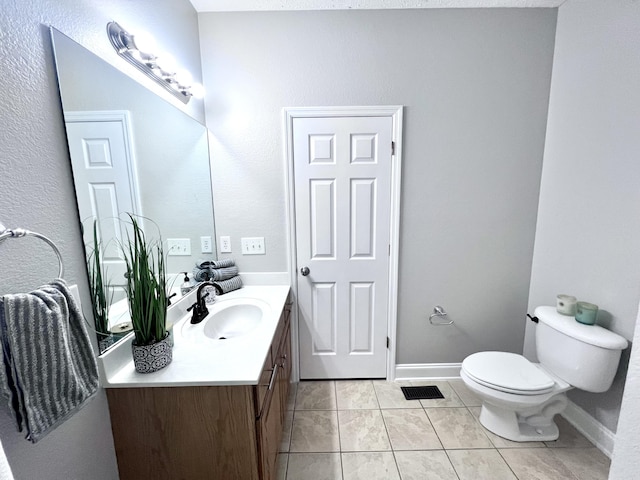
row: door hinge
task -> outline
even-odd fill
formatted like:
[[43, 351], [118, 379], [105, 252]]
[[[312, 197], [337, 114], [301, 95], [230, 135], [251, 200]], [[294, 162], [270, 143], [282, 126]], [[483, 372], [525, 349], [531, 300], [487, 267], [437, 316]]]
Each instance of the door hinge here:
[[395, 141], [392, 141], [391, 144], [391, 154], [392, 156], [395, 155]]
[[386, 342], [387, 350], [390, 346], [390, 339], [391, 338], [387, 337]]
[[388, 248], [388, 256], [390, 256], [391, 252], [391, 246], [389, 243]]

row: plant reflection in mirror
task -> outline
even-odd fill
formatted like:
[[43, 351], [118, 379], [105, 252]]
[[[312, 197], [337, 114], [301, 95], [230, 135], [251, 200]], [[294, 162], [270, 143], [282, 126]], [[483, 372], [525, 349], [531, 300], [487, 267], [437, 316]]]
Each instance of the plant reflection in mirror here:
[[97, 220], [93, 221], [93, 247], [87, 257], [87, 265], [89, 277], [89, 287], [92, 300], [92, 310], [95, 326], [95, 330], [98, 335], [99, 342], [101, 346], [101, 351], [108, 346], [110, 333], [109, 332], [109, 318], [108, 316], [113, 294], [106, 270], [102, 261], [104, 248], [101, 240], [99, 237]]

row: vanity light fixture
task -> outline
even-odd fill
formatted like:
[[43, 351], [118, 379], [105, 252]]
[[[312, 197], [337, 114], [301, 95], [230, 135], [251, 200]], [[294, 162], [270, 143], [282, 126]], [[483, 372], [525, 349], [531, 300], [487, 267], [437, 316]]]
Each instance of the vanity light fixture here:
[[107, 32], [111, 43], [118, 54], [174, 95], [184, 103], [188, 103], [191, 97], [201, 98], [203, 91], [202, 85], [196, 84], [191, 85], [191, 75], [184, 70], [180, 72], [176, 71], [175, 62], [170, 55], [158, 56], [151, 52], [152, 42], [143, 35], [134, 35], [126, 31], [117, 22], [113, 21], [107, 24]]

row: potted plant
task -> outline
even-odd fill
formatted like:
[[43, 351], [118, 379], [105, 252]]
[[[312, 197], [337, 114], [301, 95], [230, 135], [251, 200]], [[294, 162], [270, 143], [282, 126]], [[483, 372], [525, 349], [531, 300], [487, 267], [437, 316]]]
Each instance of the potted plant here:
[[132, 214], [128, 214], [131, 221], [131, 232], [127, 234], [127, 245], [123, 247], [123, 255], [127, 270], [127, 279], [126, 292], [129, 305], [131, 320], [135, 337], [132, 346], [135, 369], [141, 373], [149, 373], [162, 369], [172, 361], [172, 350], [166, 326], [167, 303], [165, 261], [162, 240], [148, 241], [138, 221]]
[[109, 321], [108, 317], [109, 309], [113, 295], [102, 260], [103, 245], [98, 235], [97, 220], [94, 220], [93, 227], [93, 246], [87, 258], [87, 265], [89, 277], [89, 283], [90, 293], [92, 300], [92, 311], [94, 319], [95, 329], [98, 338], [99, 352], [103, 352], [107, 348], [113, 343], [113, 338], [109, 331], [108, 325]]

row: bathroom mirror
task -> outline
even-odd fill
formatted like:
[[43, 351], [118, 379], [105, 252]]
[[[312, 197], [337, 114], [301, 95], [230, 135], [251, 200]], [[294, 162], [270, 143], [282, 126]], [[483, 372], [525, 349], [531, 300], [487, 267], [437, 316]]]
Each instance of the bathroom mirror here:
[[123, 287], [125, 267], [120, 254], [119, 242], [126, 241], [126, 211], [141, 216], [146, 235], [157, 238], [159, 231], [163, 239], [169, 283], [178, 296], [183, 277], [179, 272], [192, 272], [197, 259], [213, 258], [216, 252], [207, 129], [188, 115], [52, 27], [51, 33], [80, 219], [83, 225], [85, 252], [90, 256], [93, 250], [93, 218], [97, 219], [98, 232], [103, 245], [102, 263], [111, 286], [108, 328], [113, 334], [109, 336], [98, 335], [101, 352], [126, 333], [128, 318], [128, 307]]

